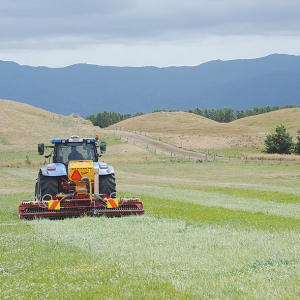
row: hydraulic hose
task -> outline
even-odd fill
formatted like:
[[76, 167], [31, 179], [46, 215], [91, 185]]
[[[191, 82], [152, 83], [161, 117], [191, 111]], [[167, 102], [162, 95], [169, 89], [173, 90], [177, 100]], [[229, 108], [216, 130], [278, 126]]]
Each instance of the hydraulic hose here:
[[63, 200], [67, 199], [71, 197], [74, 197], [76, 194], [76, 192], [75, 192], [65, 195], [61, 200], [60, 198], [60, 202], [65, 201]]

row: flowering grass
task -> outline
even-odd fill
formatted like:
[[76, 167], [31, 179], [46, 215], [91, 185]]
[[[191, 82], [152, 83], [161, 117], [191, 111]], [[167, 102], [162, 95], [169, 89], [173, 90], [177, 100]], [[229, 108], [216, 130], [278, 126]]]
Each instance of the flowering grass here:
[[[300, 279], [300, 210], [299, 173], [297, 166], [246, 164], [248, 165], [217, 163], [205, 164], [177, 163], [121, 164], [116, 164], [118, 190], [121, 195], [128, 193], [139, 196], [144, 203], [146, 212], [144, 216], [117, 218], [80, 218], [60, 220], [39, 220], [27, 221], [18, 219], [17, 208], [20, 200], [31, 198], [36, 173], [31, 169], [0, 168], [1, 179], [6, 182], [4, 191], [0, 196], [0, 299], [214, 299], [298, 299], [300, 295], [299, 287]], [[13, 189], [13, 178], [23, 192], [16, 194], [5, 192]], [[27, 176], [21, 183], [27, 169]]]

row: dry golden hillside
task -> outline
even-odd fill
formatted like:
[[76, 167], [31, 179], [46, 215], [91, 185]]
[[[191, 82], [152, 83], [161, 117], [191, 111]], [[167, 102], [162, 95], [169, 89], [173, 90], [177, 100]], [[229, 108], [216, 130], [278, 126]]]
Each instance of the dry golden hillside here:
[[[256, 150], [258, 154], [264, 147], [264, 141], [267, 134], [275, 132], [276, 125], [283, 124], [295, 138], [300, 127], [300, 108], [291, 108], [242, 119], [229, 123], [219, 123], [194, 114], [183, 112], [158, 112], [135, 117], [110, 126], [109, 129], [119, 129], [134, 132], [190, 150], [213, 150], [218, 151], [227, 150], [252, 152]], [[101, 137], [105, 138], [112, 134], [107, 131], [94, 126], [87, 120], [71, 116], [64, 116], [53, 113], [25, 104], [8, 100], [0, 100], [0, 150], [6, 152], [14, 149], [35, 151], [37, 143], [43, 142], [47, 143], [52, 137], [67, 137], [72, 135], [93, 136], [98, 133]]]
[[72, 135], [89, 136], [94, 136], [97, 132], [100, 136], [106, 135], [105, 131], [92, 125], [89, 121], [71, 116], [64, 116], [53, 113], [25, 104], [8, 100], [0, 100], [0, 149], [3, 151], [7, 151], [15, 149], [28, 150], [36, 150], [37, 144], [43, 142], [47, 144], [52, 137], [67, 137]]
[[258, 129], [249, 127], [242, 124], [224, 123], [219, 123], [203, 117], [194, 114], [183, 112], [158, 112], [153, 114], [144, 115], [122, 121], [117, 124], [110, 126], [110, 129], [119, 129], [142, 133], [157, 139], [188, 149], [221, 149], [233, 147], [253, 147], [255, 148], [262, 147], [266, 132], [262, 132]]
[[[147, 155], [148, 151], [131, 144], [121, 145], [117, 143], [113, 145], [109, 141], [113, 141], [112, 134], [98, 127], [92, 125], [90, 121], [80, 118], [72, 116], [65, 116], [46, 111], [42, 109], [25, 104], [9, 100], [0, 100], [0, 166], [25, 166], [30, 159], [30, 165], [34, 166], [43, 164], [45, 160], [44, 156], [37, 155], [37, 144], [40, 143], [50, 144], [50, 139], [57, 137], [69, 137], [72, 135], [76, 135], [88, 137], [93, 137], [98, 133], [101, 140], [108, 140], [108, 146], [107, 153], [104, 158], [111, 162], [115, 160], [126, 161], [135, 157], [139, 158]], [[49, 150], [46, 154], [50, 154]]]
[[290, 108], [288, 109], [284, 109], [271, 112], [264, 114], [245, 118], [234, 121], [230, 124], [237, 125], [241, 125], [246, 126], [253, 129], [257, 129], [262, 132], [269, 132], [274, 133], [277, 125], [283, 124], [287, 130], [291, 135], [296, 136], [297, 134], [297, 130], [300, 129], [300, 108]]
[[261, 115], [245, 118], [229, 123], [219, 123], [194, 114], [183, 112], [158, 112], [140, 116], [123, 121], [111, 126], [110, 129], [118, 129], [145, 134], [146, 135], [188, 149], [202, 149], [209, 150], [214, 149], [218, 150], [223, 149], [239, 149], [243, 150], [256, 149], [260, 150], [264, 148], [264, 141], [267, 134], [274, 133], [277, 125], [283, 124], [295, 138], [300, 127], [300, 108], [291, 108], [268, 113]]
[[246, 133], [252, 131], [241, 124], [235, 125], [224, 123], [219, 123], [201, 116], [195, 114], [184, 112], [157, 112], [155, 113], [147, 114], [122, 121], [109, 127], [110, 129], [119, 128], [130, 131], [140, 131], [150, 133], [157, 133], [184, 134], [197, 135], [200, 133], [218, 134], [237, 133], [242, 132]]

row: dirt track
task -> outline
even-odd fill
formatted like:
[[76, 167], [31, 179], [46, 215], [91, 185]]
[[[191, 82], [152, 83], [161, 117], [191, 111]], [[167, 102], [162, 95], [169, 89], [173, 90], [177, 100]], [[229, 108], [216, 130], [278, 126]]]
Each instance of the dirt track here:
[[211, 158], [202, 153], [198, 153], [180, 148], [160, 141], [154, 140], [143, 135], [136, 134], [131, 132], [118, 130], [106, 130], [106, 131], [115, 135], [121, 139], [121, 140], [156, 152], [158, 154], [164, 154], [175, 157], [189, 158], [198, 160], [207, 160], [205, 159], [211, 160]]
[[[247, 156], [246, 160], [239, 158], [226, 157], [216, 156], [212, 157], [202, 153], [199, 153], [180, 148], [157, 140], [154, 140], [146, 136], [126, 131], [118, 130], [104, 129], [108, 132], [114, 134], [123, 141], [124, 141], [155, 152], [158, 154], [163, 154], [177, 158], [181, 158], [194, 159], [198, 162], [206, 161], [210, 162], [216, 160], [228, 162], [230, 161], [247, 162]], [[284, 160], [280, 157], [279, 159], [268, 159], [262, 160], [261, 156], [258, 158], [251, 158], [251, 162], [256, 162], [277, 163], [281, 164], [283, 162], [286, 164], [297, 164], [300, 162], [294, 159], [290, 160]]]

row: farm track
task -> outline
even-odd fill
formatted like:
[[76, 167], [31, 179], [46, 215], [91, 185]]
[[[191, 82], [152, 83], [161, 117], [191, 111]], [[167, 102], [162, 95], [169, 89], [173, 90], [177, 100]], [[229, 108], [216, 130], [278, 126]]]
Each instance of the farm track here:
[[[144, 135], [139, 134], [127, 131], [120, 130], [114, 129], [105, 129], [106, 132], [116, 135], [121, 141], [129, 143], [149, 150], [161, 155], [167, 155], [174, 158], [181, 158], [194, 159], [198, 162], [208, 161], [209, 162], [215, 160], [227, 162], [231, 161], [240, 162], [247, 162], [247, 158], [240, 158], [220, 156], [215, 156], [213, 157], [203, 153], [199, 153], [182, 148], [157, 140], [151, 138]], [[255, 158], [253, 156], [250, 160], [253, 162], [268, 163], [274, 164], [278, 163], [293, 164], [299, 164], [299, 160], [291, 160], [282, 158], [278, 159], [263, 159], [259, 157]]]
[[118, 130], [106, 130], [106, 131], [115, 135], [121, 139], [121, 140], [138, 146], [144, 148], [154, 151], [158, 154], [163, 154], [175, 157], [181, 157], [199, 160], [203, 161], [204, 160], [212, 160], [212, 158], [202, 153], [198, 153], [181, 148], [176, 147], [176, 146], [152, 139], [146, 136], [126, 131]]

